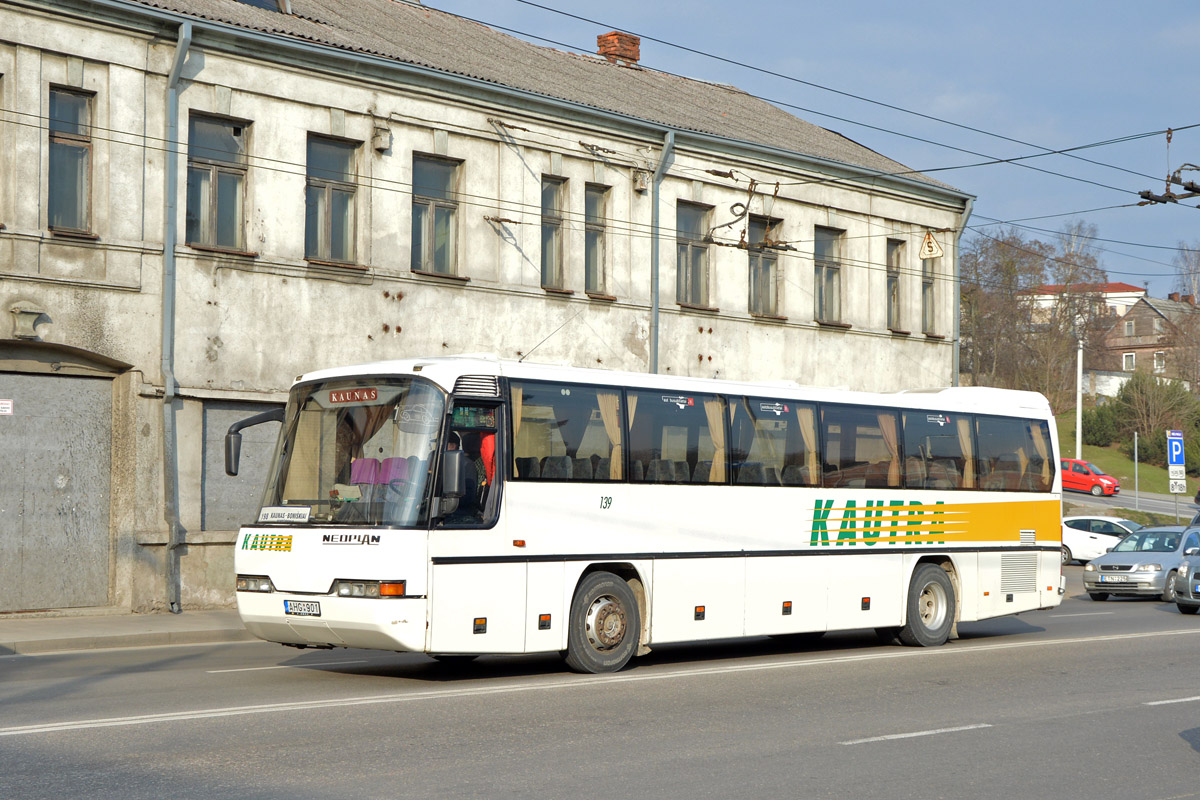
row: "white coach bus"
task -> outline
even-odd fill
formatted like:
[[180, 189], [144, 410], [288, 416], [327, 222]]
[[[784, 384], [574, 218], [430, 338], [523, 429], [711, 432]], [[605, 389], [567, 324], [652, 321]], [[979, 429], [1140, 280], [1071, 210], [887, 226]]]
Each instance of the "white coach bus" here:
[[227, 471], [236, 475], [242, 428], [273, 418], [283, 423], [257, 522], [240, 530], [235, 555], [238, 610], [248, 630], [261, 639], [299, 647], [351, 647], [427, 653], [437, 657], [560, 652], [575, 671], [614, 672], [656, 644], [760, 635], [810, 637], [832, 630], [871, 629], [915, 646], [941, 645], [957, 623], [1056, 606], [1062, 594], [1059, 453], [1050, 407], [1042, 395], [977, 387], [880, 394], [591, 370], [463, 356], [393, 361], [313, 372], [297, 379], [285, 409], [235, 423], [226, 438]]

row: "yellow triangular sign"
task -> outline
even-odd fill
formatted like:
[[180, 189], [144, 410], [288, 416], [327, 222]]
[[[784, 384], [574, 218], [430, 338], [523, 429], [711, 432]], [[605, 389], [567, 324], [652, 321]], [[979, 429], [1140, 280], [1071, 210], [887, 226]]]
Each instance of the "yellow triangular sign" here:
[[943, 249], [933, 236], [932, 232], [926, 232], [920, 251], [919, 257], [923, 260], [928, 259], [939, 258], [943, 256]]

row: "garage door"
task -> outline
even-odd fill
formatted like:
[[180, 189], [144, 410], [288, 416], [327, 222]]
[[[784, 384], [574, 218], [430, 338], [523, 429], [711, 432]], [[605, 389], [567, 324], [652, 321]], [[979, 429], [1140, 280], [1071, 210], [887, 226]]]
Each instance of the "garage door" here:
[[0, 489], [0, 556], [3, 578], [0, 582], [0, 612], [108, 605], [109, 601], [110, 548], [109, 509], [112, 380], [96, 378], [0, 373], [0, 401], [0, 424], [0, 464], [4, 464]]

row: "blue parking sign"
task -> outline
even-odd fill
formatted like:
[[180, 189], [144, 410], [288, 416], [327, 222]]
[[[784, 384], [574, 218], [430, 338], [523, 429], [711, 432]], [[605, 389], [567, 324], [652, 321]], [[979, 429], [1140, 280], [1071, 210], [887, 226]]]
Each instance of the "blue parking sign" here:
[[1184, 455], [1184, 445], [1182, 431], [1172, 430], [1168, 430], [1167, 433], [1168, 466], [1182, 466], [1185, 464]]

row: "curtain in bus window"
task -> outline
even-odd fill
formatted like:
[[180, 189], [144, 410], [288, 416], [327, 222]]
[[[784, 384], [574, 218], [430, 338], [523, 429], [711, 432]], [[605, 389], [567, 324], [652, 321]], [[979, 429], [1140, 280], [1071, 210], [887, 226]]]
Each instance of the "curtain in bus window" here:
[[975, 487], [975, 464], [971, 432], [971, 419], [967, 417], [960, 417], [956, 421], [957, 434], [961, 451], [964, 457], [964, 464], [962, 484], [963, 489], [971, 489]]
[[816, 424], [815, 409], [811, 407], [800, 407], [798, 413], [799, 427], [805, 450], [805, 459], [809, 477], [807, 485], [820, 485], [819, 455], [816, 440]]
[[1048, 428], [1044, 422], [1031, 422], [1029, 428], [1029, 432], [1036, 452], [1041, 460], [1041, 468], [1036, 487], [1038, 491], [1049, 491], [1052, 480], [1052, 467], [1049, 457]]
[[890, 458], [887, 475], [887, 486], [895, 488], [900, 486], [900, 470], [899, 449], [897, 433], [897, 422], [895, 412], [881, 411], [877, 413], [879, 429]]
[[610, 472], [608, 477], [614, 480], [620, 480], [623, 476], [623, 455], [621, 443], [620, 396], [619, 392], [598, 391], [597, 400], [605, 431], [611, 445], [609, 468]]
[[722, 398], [716, 397], [704, 400], [704, 408], [708, 423], [708, 430], [712, 441], [713, 453], [709, 483], [725, 483], [725, 440], [724, 417], [724, 403]]
[[519, 386], [513, 385], [510, 389], [514, 446], [511, 448], [513, 461], [511, 465], [514, 478], [518, 477], [518, 472], [516, 468], [516, 449], [515, 444], [521, 425], [522, 419], [523, 397], [523, 389]]
[[319, 410], [311, 411], [302, 409], [296, 424], [296, 432], [292, 446], [292, 451], [286, 466], [287, 472], [282, 500], [286, 505], [294, 502], [315, 501], [318, 493], [320, 461], [297, 457], [298, 453], [309, 454], [319, 453], [321, 438], [321, 425], [322, 415]]

